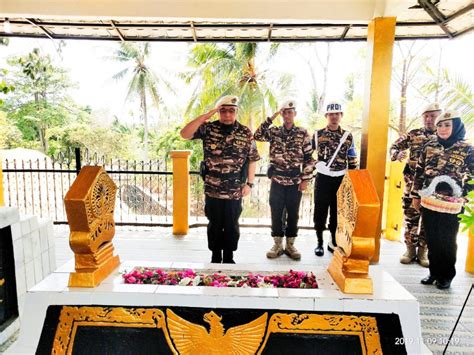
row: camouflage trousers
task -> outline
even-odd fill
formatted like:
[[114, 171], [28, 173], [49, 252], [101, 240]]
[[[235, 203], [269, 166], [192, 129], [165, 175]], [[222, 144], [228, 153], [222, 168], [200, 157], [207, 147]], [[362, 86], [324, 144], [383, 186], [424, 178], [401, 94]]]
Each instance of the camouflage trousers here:
[[420, 221], [421, 217], [420, 212], [413, 208], [412, 203], [412, 199], [410, 195], [413, 183], [413, 175], [404, 174], [405, 188], [403, 196], [404, 224], [405, 228], [405, 232], [404, 236], [406, 245], [426, 246], [426, 240], [423, 225]]

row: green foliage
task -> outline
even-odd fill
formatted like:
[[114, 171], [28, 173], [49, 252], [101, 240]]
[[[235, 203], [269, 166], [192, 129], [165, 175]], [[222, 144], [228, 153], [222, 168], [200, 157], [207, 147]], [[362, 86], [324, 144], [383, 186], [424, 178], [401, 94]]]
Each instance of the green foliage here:
[[11, 81], [16, 90], [8, 98], [5, 105], [5, 109], [8, 113], [10, 120], [14, 122], [22, 134], [24, 139], [28, 141], [39, 140], [43, 152], [48, 153], [47, 130], [52, 127], [65, 125], [70, 121], [71, 115], [72, 103], [68, 96], [68, 89], [73, 86], [69, 79], [67, 72], [53, 63], [49, 55], [44, 55], [36, 48], [26, 55], [9, 58], [8, 62], [13, 68], [11, 75]]
[[108, 127], [95, 127], [85, 123], [79, 123], [75, 122], [65, 127], [56, 127], [51, 129], [48, 134], [48, 138], [50, 143], [48, 155], [56, 155], [60, 151], [64, 151], [70, 148], [74, 148], [78, 147], [82, 149], [87, 148], [92, 154], [96, 152], [101, 156], [105, 156], [108, 159], [129, 158], [128, 153], [130, 149], [129, 143], [130, 141], [126, 135], [112, 130]]
[[18, 147], [23, 145], [24, 141], [22, 139], [22, 135], [18, 128], [14, 124], [8, 120], [5, 112], [0, 111], [0, 149], [10, 149]]
[[162, 135], [153, 143], [153, 149], [156, 153], [158, 157], [165, 157], [169, 160], [168, 153], [172, 150], [191, 150], [192, 152], [190, 159], [190, 164], [191, 170], [198, 170], [200, 162], [203, 158], [202, 142], [199, 140], [186, 140], [182, 139], [179, 133], [181, 126], [176, 126], [169, 129]]
[[[0, 94], [5, 95], [6, 95], [11, 92], [15, 89], [13, 85], [9, 84], [5, 79], [5, 77], [8, 72], [6, 69], [0, 69]], [[4, 104], [4, 100], [0, 97], [0, 107]]]
[[427, 94], [432, 95], [435, 93], [439, 95], [442, 106], [459, 111], [463, 119], [464, 124], [469, 128], [474, 127], [474, 94], [468, 81], [460, 75], [454, 75], [445, 67], [441, 72], [441, 76], [440, 80], [436, 80], [435, 74], [428, 66], [426, 70], [433, 80], [427, 82], [423, 88]]
[[[124, 67], [112, 77], [116, 80], [128, 80], [128, 85], [127, 100], [139, 99], [141, 112], [144, 125], [144, 133], [143, 137], [145, 158], [146, 161], [148, 157], [148, 129], [149, 131], [148, 112], [149, 106], [158, 107], [162, 100], [159, 90], [167, 90], [174, 92], [171, 84], [162, 76], [156, 75], [147, 62], [149, 59], [151, 47], [149, 43], [142, 43], [136, 44], [128, 42], [122, 42], [110, 59], [119, 62], [124, 63]], [[152, 105], [147, 104], [150, 98]]]
[[[474, 190], [472, 190], [467, 194], [468, 201], [465, 206], [464, 209], [464, 213], [460, 215], [461, 221], [461, 222], [464, 226], [464, 230], [468, 230], [474, 227]], [[470, 185], [474, 185], [474, 180], [472, 180], [468, 182]]]
[[[257, 55], [259, 48], [256, 43], [238, 43], [222, 44], [209, 43], [196, 45], [192, 48], [188, 61], [188, 65], [195, 70], [183, 76], [187, 83], [197, 82], [195, 90], [186, 111], [189, 115], [196, 116], [210, 109], [219, 97], [230, 94], [240, 96], [239, 120], [253, 128], [264, 119], [268, 110], [273, 111], [277, 110], [277, 98], [283, 97], [289, 90], [293, 78], [287, 74], [278, 75], [274, 72], [270, 73], [256, 64]], [[278, 46], [272, 46], [267, 57], [267, 62], [277, 51]]]

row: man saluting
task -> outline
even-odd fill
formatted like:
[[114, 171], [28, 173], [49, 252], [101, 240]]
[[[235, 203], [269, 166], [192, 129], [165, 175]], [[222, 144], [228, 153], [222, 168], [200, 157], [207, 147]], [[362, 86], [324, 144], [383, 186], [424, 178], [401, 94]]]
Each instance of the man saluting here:
[[[209, 221], [207, 229], [208, 247], [212, 252], [211, 263], [235, 263], [233, 259], [233, 252], [237, 250], [240, 233], [238, 220], [242, 211], [242, 197], [247, 196], [250, 192], [253, 185], [255, 175], [256, 161], [260, 159], [250, 129], [237, 121], [238, 103], [238, 97], [227, 95], [218, 100], [215, 108], [191, 121], [180, 132], [183, 139], [201, 139], [203, 142], [204, 160], [202, 164], [205, 192], [205, 213]], [[217, 111], [219, 115], [219, 120], [212, 122], [207, 122]]]

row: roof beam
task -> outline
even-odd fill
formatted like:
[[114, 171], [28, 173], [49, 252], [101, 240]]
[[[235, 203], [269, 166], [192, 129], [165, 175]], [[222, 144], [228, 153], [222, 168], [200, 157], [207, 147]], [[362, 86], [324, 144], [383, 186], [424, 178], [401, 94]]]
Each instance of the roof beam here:
[[26, 18], [25, 20], [34, 26], [39, 28], [47, 37], [54, 41], [54, 39], [55, 39], [53, 34], [43, 26], [37, 23], [34, 19]]
[[114, 21], [112, 20], [110, 21], [111, 25], [116, 32], [118, 36], [122, 42], [125, 42], [125, 39], [121, 32], [116, 26]]
[[419, 5], [420, 5], [425, 11], [437, 24], [447, 35], [450, 39], [454, 37], [453, 35], [446, 26], [445, 23], [447, 19], [447, 17], [429, 0], [418, 0]]

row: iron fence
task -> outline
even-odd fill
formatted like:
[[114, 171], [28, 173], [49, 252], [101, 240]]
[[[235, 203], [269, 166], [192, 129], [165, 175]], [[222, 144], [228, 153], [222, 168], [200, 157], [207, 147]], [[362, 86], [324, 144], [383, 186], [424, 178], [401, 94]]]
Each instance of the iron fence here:
[[[4, 177], [4, 196], [6, 205], [18, 207], [21, 214], [52, 218], [55, 224], [67, 224], [63, 200], [66, 193], [83, 165], [102, 165], [118, 187], [115, 215], [116, 225], [153, 226], [172, 226], [172, 172], [166, 159], [149, 161], [109, 160], [96, 154], [91, 155], [86, 151], [77, 150], [54, 158], [28, 159], [7, 159], [2, 162]], [[256, 175], [255, 184], [250, 197], [244, 199], [244, 205], [240, 225], [259, 227], [267, 227], [271, 225], [269, 199], [270, 181], [263, 172], [264, 167], [262, 165]], [[204, 189], [202, 180], [197, 171], [191, 171], [190, 227], [207, 225], [207, 219], [204, 214]], [[313, 191], [309, 188], [303, 195], [300, 211], [300, 228], [312, 228], [313, 202]]]

